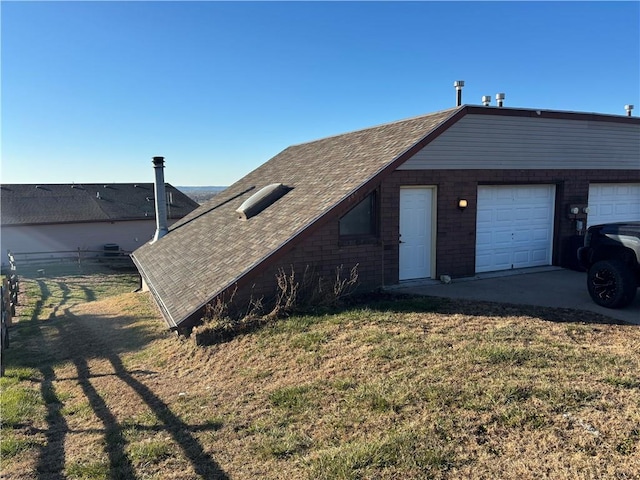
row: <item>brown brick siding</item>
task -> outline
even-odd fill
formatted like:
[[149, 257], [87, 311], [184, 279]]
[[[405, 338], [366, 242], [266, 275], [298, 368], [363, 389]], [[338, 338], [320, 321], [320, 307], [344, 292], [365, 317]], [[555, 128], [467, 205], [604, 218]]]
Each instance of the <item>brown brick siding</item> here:
[[[473, 170], [443, 170], [421, 171], [400, 170], [394, 172], [383, 184], [383, 190], [388, 191], [389, 200], [385, 207], [397, 213], [399, 209], [399, 188], [404, 185], [433, 185], [437, 187], [436, 277], [445, 273], [454, 277], [472, 276], [475, 272], [475, 229], [478, 185], [547, 184], [556, 184], [556, 203], [553, 265], [566, 266], [573, 264], [573, 252], [566, 249], [567, 239], [575, 234], [575, 224], [568, 216], [569, 204], [588, 204], [589, 183], [619, 183], [640, 181], [640, 170]], [[470, 206], [463, 212], [457, 208], [457, 198], [467, 198]], [[389, 278], [390, 283], [397, 282], [397, 271], [394, 278]], [[397, 265], [397, 248], [395, 248], [395, 264]]]
[[[571, 266], [575, 253], [567, 248], [567, 240], [575, 234], [575, 222], [568, 217], [569, 204], [588, 204], [589, 183], [619, 183], [640, 181], [640, 171], [581, 170], [577, 171], [553, 170], [444, 170], [422, 171], [398, 170], [385, 179], [379, 187], [380, 209], [380, 237], [357, 244], [341, 243], [338, 228], [338, 216], [326, 220], [325, 224], [292, 248], [276, 261], [272, 262], [238, 291], [236, 299], [246, 301], [250, 295], [268, 297], [275, 292], [276, 274], [281, 267], [287, 272], [294, 269], [299, 280], [306, 268], [326, 278], [334, 278], [337, 267], [342, 265], [344, 276], [357, 263], [361, 290], [372, 290], [382, 286], [398, 283], [399, 200], [401, 186], [437, 186], [436, 278], [445, 273], [455, 278], [475, 275], [475, 234], [478, 185], [556, 184], [556, 204], [553, 265]], [[469, 202], [468, 208], [462, 211], [457, 208], [458, 198], [466, 198]], [[363, 198], [369, 191], [358, 196]]]
[[342, 277], [348, 277], [351, 268], [357, 265], [360, 290], [372, 290], [383, 284], [383, 266], [386, 262], [383, 257], [384, 248], [379, 239], [372, 239], [360, 244], [342, 244], [339, 239], [338, 224], [338, 219], [334, 218], [298, 245], [294, 246], [291, 250], [277, 261], [271, 264], [237, 293], [239, 299], [247, 299], [250, 291], [254, 298], [259, 297], [270, 298], [276, 292], [276, 277], [281, 268], [288, 274], [293, 270], [298, 280], [302, 281], [305, 271], [310, 275], [323, 278], [332, 283], [336, 276], [337, 268], [342, 267]]

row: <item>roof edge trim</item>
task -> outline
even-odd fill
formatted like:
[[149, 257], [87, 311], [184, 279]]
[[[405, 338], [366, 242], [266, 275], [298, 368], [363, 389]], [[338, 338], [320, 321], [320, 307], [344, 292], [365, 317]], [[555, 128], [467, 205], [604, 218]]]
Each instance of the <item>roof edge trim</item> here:
[[178, 325], [173, 318], [170, 313], [157, 291], [149, 280], [148, 276], [144, 270], [141, 264], [137, 260], [133, 252], [130, 257], [138, 269], [142, 279], [144, 280], [156, 304], [160, 310], [163, 317], [166, 323], [170, 329], [174, 329], [178, 327]]
[[489, 106], [465, 105], [464, 107], [469, 114], [491, 115], [501, 116], [530, 117], [561, 119], [579, 121], [596, 121], [633, 124], [640, 124], [640, 117], [631, 117], [624, 115], [582, 112], [528, 108], [501, 107]]

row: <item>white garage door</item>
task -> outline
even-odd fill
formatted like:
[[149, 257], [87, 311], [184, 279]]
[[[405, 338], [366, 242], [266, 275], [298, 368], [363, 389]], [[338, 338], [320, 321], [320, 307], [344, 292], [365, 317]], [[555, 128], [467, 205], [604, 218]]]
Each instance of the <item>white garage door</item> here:
[[628, 221], [640, 221], [640, 184], [631, 184], [591, 184], [589, 188], [589, 213], [587, 217], [587, 222], [589, 226], [605, 223]]
[[476, 273], [539, 266], [550, 265], [552, 261], [553, 224], [555, 197], [555, 185], [521, 185], [517, 186], [478, 186], [478, 199], [476, 255]]

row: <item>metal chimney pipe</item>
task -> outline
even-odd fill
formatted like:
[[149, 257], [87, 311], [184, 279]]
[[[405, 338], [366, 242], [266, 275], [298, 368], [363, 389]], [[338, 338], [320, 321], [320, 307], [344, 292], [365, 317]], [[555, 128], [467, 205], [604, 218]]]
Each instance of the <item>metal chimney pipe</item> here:
[[497, 93], [496, 96], [497, 105], [498, 107], [502, 107], [503, 106], [503, 102], [505, 98], [505, 93]]
[[482, 96], [482, 102], [484, 106], [489, 106], [491, 102], [491, 96], [490, 96], [484, 95], [486, 96]]
[[164, 173], [164, 157], [157, 156], [152, 159], [155, 172], [155, 182], [154, 186], [155, 194], [155, 203], [156, 223], [157, 227], [153, 239], [151, 243], [154, 243], [168, 233], [167, 220], [166, 194], [165, 190]]
[[454, 86], [456, 89], [456, 106], [461, 106], [462, 104], [462, 87], [464, 87], [464, 81], [460, 80], [454, 82]]
[[634, 109], [634, 105], [630, 104], [626, 105], [624, 107], [627, 113], [627, 116], [631, 117], [632, 115], [632, 110]]

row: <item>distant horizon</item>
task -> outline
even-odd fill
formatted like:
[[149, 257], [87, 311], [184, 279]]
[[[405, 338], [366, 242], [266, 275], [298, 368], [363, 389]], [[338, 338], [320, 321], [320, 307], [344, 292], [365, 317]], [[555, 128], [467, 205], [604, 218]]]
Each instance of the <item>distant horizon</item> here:
[[[149, 183], [153, 184], [154, 180], [146, 180], [142, 182], [133, 182], [129, 181], [125, 182], [1, 182], [0, 186], [17, 185], [79, 185], [98, 184], [111, 185], [124, 184], [141, 183]], [[164, 182], [171, 185], [175, 188], [206, 189], [225, 189], [229, 187], [229, 185], [176, 185], [172, 182], [168, 182], [166, 178]]]
[[184, 188], [196, 190], [194, 189], [225, 189], [229, 187], [230, 186], [208, 186], [188, 185], [183, 185], [181, 186], [175, 186], [175, 188], [179, 189]]

